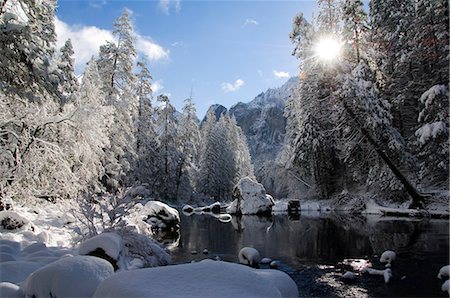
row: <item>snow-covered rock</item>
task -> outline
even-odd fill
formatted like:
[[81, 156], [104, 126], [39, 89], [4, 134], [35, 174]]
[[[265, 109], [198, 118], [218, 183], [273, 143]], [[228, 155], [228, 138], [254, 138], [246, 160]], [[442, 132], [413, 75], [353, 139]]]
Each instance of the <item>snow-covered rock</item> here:
[[91, 255], [103, 258], [110, 262], [115, 267], [113, 268], [117, 269], [117, 261], [119, 260], [119, 256], [122, 250], [123, 246], [122, 239], [117, 233], [111, 232], [107, 232], [92, 237], [86, 240], [81, 243], [78, 250], [80, 255]]
[[450, 294], [450, 280], [446, 280], [442, 285], [441, 287], [441, 291], [446, 292], [448, 293], [446, 294]]
[[107, 255], [116, 260], [118, 260], [119, 255], [122, 249], [123, 244], [122, 243], [122, 238], [116, 233], [111, 232], [107, 232], [95, 236], [84, 241], [80, 244], [79, 249], [79, 255], [86, 255], [94, 251], [99, 248], [103, 250]]
[[353, 280], [357, 277], [356, 276], [353, 272], [347, 271], [343, 274], [342, 278], [348, 280]]
[[24, 294], [18, 285], [12, 283], [6, 282], [1, 282], [0, 285], [0, 297], [15, 298], [24, 297]]
[[259, 267], [259, 264], [261, 260], [260, 254], [255, 248], [249, 247], [245, 247], [240, 250], [240, 251], [238, 255], [239, 263], [253, 267]]
[[62, 258], [35, 271], [21, 284], [21, 289], [27, 297], [91, 297], [100, 283], [114, 273], [114, 269], [110, 263], [100, 258], [89, 256], [76, 256], [72, 257]]
[[287, 201], [278, 201], [276, 202], [275, 202], [272, 208], [272, 213], [287, 213], [288, 211], [288, 206], [289, 202]]
[[16, 212], [12, 211], [0, 211], [0, 231], [19, 231], [27, 229], [31, 226], [30, 221]]
[[389, 268], [383, 269], [385, 270], [381, 270], [370, 268], [366, 268], [361, 272], [364, 272], [373, 275], [379, 275], [383, 276], [384, 280], [386, 284], [390, 282], [391, 278], [393, 277], [392, 270]]
[[178, 228], [180, 220], [179, 214], [177, 210], [159, 201], [148, 201], [144, 206], [140, 212], [144, 217], [144, 221], [151, 225], [154, 228], [162, 229], [171, 228]]
[[189, 215], [193, 213], [194, 212], [194, 208], [191, 206], [187, 204], [185, 205], [184, 205], [182, 209], [183, 213], [186, 213], [184, 214]]
[[264, 257], [266, 258], [262, 258], [260, 262], [262, 264], [268, 264], [272, 262], [272, 259], [270, 258]]
[[390, 267], [392, 263], [396, 258], [396, 254], [395, 252], [390, 250], [387, 250], [383, 252], [380, 258], [380, 262], [383, 263], [387, 263], [386, 266], [386, 267]]
[[280, 271], [270, 270], [259, 270], [236, 264], [220, 261], [204, 260], [200, 262], [186, 264], [120, 272], [103, 281], [96, 290], [94, 297], [298, 297], [298, 291], [295, 283], [288, 275]]
[[444, 266], [440, 269], [438, 274], [437, 277], [438, 278], [440, 279], [445, 278], [450, 276], [450, 265], [445, 265], [447, 266]]
[[260, 214], [270, 212], [273, 205], [273, 198], [271, 201], [271, 197], [267, 197], [263, 185], [255, 181], [248, 177], [244, 177], [239, 180], [233, 191], [233, 197], [236, 198], [231, 205], [227, 208], [227, 212], [231, 214], [240, 213], [245, 215], [256, 214]]

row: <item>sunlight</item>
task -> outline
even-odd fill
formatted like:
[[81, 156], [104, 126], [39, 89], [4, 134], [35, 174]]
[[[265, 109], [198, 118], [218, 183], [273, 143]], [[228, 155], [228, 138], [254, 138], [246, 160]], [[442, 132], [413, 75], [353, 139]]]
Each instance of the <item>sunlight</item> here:
[[321, 39], [320, 39], [316, 45], [314, 50], [319, 59], [328, 62], [332, 61], [339, 57], [341, 50], [341, 45], [337, 40], [332, 38], [333, 37], [326, 37]]

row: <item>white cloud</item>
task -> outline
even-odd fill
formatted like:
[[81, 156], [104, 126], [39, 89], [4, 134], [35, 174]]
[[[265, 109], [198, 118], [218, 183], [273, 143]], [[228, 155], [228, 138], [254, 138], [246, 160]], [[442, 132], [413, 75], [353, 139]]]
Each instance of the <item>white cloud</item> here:
[[263, 73], [261, 69], [258, 69], [257, 71], [259, 76], [262, 77], [263, 75]]
[[289, 72], [282, 71], [278, 71], [274, 70], [273, 73], [276, 78], [289, 78], [290, 76]]
[[222, 83], [222, 90], [226, 93], [230, 92], [234, 92], [240, 89], [246, 83], [241, 79], [237, 79], [233, 84], [226, 82]]
[[89, 5], [95, 8], [101, 8], [105, 5], [107, 1], [105, 0], [89, 0]]
[[[55, 22], [55, 28], [57, 36], [57, 47], [59, 48], [64, 44], [66, 40], [70, 38], [74, 48], [74, 53], [75, 65], [78, 70], [82, 69], [92, 56], [98, 55], [99, 47], [109, 41], [115, 40], [111, 31], [92, 26], [69, 25], [56, 17]], [[152, 41], [150, 38], [138, 35], [136, 37], [136, 49], [138, 53], [144, 55], [148, 60], [155, 61], [169, 58], [169, 51], [166, 50], [161, 46]]]
[[182, 41], [178, 41], [174, 42], [170, 45], [173, 47], [187, 47], [188, 45], [188, 44]]
[[169, 56], [169, 51], [164, 49], [163, 47], [153, 42], [150, 38], [144, 37], [140, 35], [137, 35], [136, 46], [136, 50], [144, 55], [148, 59], [152, 61], [162, 60], [163, 59], [167, 59]]
[[64, 44], [67, 39], [71, 39], [75, 54], [74, 56], [76, 67], [84, 66], [89, 61], [92, 56], [97, 54], [100, 46], [104, 44], [108, 40], [113, 40], [113, 36], [110, 31], [98, 28], [94, 26], [72, 26], [65, 23], [56, 17], [55, 20], [55, 28], [57, 36], [57, 47], [60, 48]]
[[259, 22], [253, 19], [247, 18], [244, 23], [243, 26], [244, 27], [248, 25], [259, 25]]
[[159, 0], [159, 4], [158, 4], [160, 8], [166, 15], [170, 15], [170, 11], [172, 7], [173, 7], [176, 13], [179, 13], [181, 10], [181, 0]]
[[158, 80], [152, 83], [152, 90], [154, 94], [158, 93], [162, 90], [164, 89], [163, 82], [163, 80], [159, 79], [161, 80]]

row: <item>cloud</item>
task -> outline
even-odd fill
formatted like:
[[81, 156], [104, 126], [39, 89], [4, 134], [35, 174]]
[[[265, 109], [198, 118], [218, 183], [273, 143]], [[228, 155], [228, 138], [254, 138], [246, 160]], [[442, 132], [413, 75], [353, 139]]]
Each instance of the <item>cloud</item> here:
[[273, 73], [276, 78], [289, 78], [290, 76], [289, 72], [282, 71], [278, 71], [274, 70]]
[[89, 5], [95, 8], [101, 8], [105, 5], [107, 1], [105, 0], [89, 0]]
[[262, 77], [263, 75], [263, 73], [261, 69], [258, 69], [257, 71], [259, 76]]
[[159, 79], [161, 80], [154, 81], [152, 84], [152, 90], [154, 94], [158, 93], [162, 90], [164, 89], [163, 82], [163, 80]]
[[[92, 26], [69, 25], [56, 17], [55, 20], [55, 28], [57, 36], [57, 47], [59, 48], [64, 44], [67, 39], [71, 39], [75, 54], [74, 53], [75, 65], [77, 72], [83, 69], [85, 64], [89, 61], [92, 56], [97, 56], [100, 46], [106, 43], [106, 41], [114, 41], [114, 37], [111, 31]], [[148, 60], [155, 61], [169, 58], [169, 52], [149, 38], [136, 34], [136, 49], [138, 53], [145, 56]]]
[[259, 25], [259, 22], [253, 19], [247, 18], [244, 23], [242, 27], [244, 27], [248, 25], [257, 25], [255, 26]]
[[174, 8], [175, 12], [178, 13], [181, 11], [181, 0], [159, 0], [159, 2], [158, 4], [160, 8], [166, 15], [170, 15], [170, 12], [171, 8]]
[[178, 41], [174, 42], [170, 45], [173, 47], [187, 47], [188, 45], [188, 44], [182, 41]]
[[100, 46], [104, 44], [108, 40], [114, 40], [112, 33], [110, 31], [98, 28], [94, 26], [72, 26], [65, 23], [56, 17], [55, 20], [55, 29], [57, 36], [57, 47], [59, 48], [64, 44], [66, 40], [70, 38], [75, 51], [74, 57], [76, 66], [81, 67], [85, 65], [89, 61], [92, 56], [97, 54]]
[[164, 59], [167, 59], [169, 56], [169, 51], [164, 49], [163, 47], [159, 45], [154, 42], [149, 38], [141, 36], [142, 35], [137, 35], [136, 38], [136, 49], [138, 53], [142, 53], [148, 59], [152, 61], [156, 61]]
[[233, 84], [226, 82], [222, 83], [222, 89], [225, 93], [234, 92], [240, 89], [246, 83], [241, 79], [237, 79]]

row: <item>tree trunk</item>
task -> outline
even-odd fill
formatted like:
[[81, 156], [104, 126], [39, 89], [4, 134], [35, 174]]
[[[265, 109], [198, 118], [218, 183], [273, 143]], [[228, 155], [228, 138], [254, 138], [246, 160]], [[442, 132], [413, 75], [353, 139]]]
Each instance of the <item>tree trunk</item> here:
[[393, 163], [387, 155], [372, 137], [366, 129], [359, 122], [356, 116], [347, 105], [343, 99], [338, 99], [342, 102], [343, 106], [348, 114], [357, 125], [360, 130], [365, 137], [373, 147], [379, 156], [380, 156], [404, 187], [413, 200], [409, 208], [414, 209], [416, 208], [423, 209], [424, 200], [424, 196], [418, 193], [418, 192], [415, 188]]

